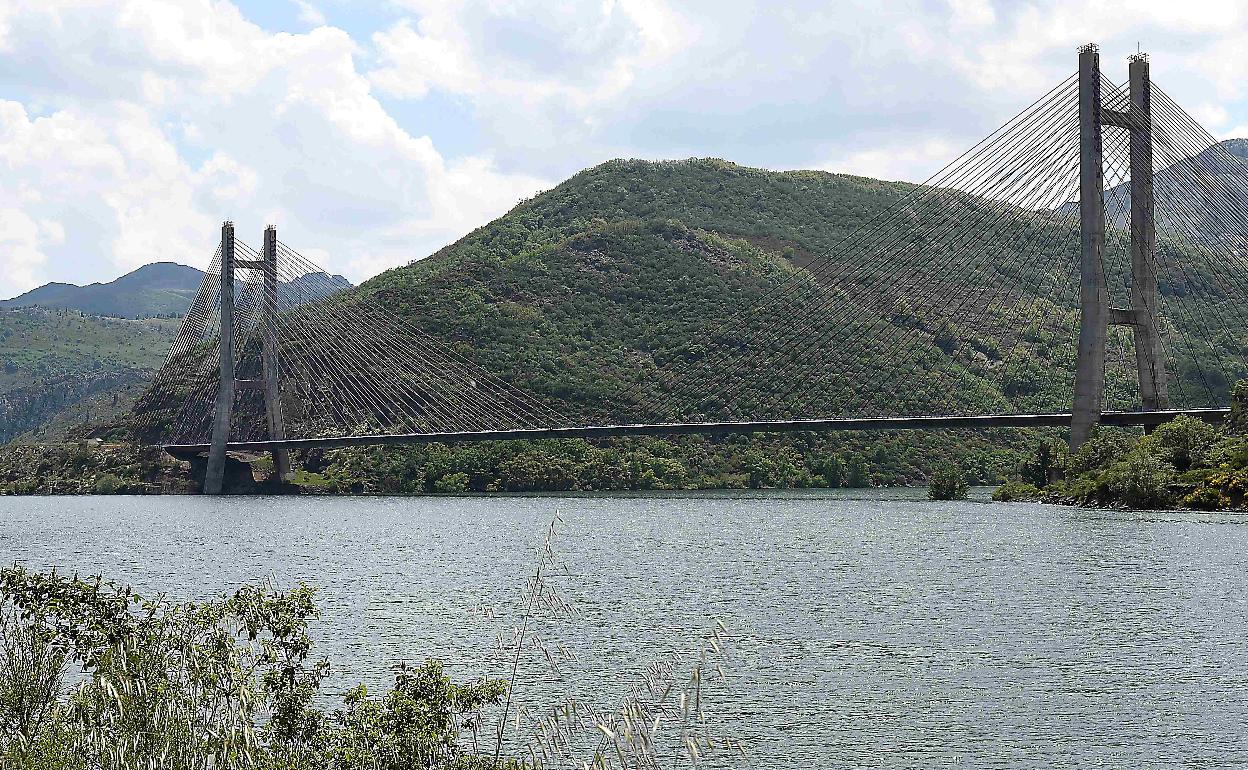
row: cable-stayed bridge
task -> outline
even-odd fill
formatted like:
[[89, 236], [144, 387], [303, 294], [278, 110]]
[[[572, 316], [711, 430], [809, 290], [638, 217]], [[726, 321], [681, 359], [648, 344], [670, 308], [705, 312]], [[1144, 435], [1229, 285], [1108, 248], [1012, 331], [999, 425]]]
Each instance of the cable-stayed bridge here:
[[1069, 426], [1076, 446], [1099, 424], [1153, 426], [1186, 412], [1214, 422], [1225, 416], [1229, 384], [1244, 375], [1248, 304], [1248, 165], [1214, 139], [1151, 80], [1146, 56], [1132, 57], [1126, 84], [1103, 77], [1095, 45], [1079, 53], [1080, 69], [923, 184], [912, 187], [830, 250], [774, 277], [763, 294], [731, 305], [728, 319], [701, 329], [673, 349], [620, 353], [631, 374], [610, 398], [590, 404], [561, 394], [556, 371], [536, 370], [518, 349], [503, 373], [480, 365], [470, 345], [413, 326], [402, 292], [346, 290], [267, 229], [258, 251], [241, 241], [226, 222], [216, 254], [161, 371], [134, 410], [137, 435], [181, 456], [209, 454], [205, 491], [219, 492], [226, 451], [272, 451], [279, 474], [289, 471], [289, 451], [314, 447], [447, 441], [795, 431]]

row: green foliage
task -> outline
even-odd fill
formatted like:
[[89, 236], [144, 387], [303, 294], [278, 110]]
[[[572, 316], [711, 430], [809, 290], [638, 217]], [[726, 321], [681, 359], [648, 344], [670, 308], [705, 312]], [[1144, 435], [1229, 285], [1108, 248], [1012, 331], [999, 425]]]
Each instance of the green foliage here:
[[1068, 462], [1068, 452], [1065, 442], [1045, 440], [1039, 443], [1034, 457], [1020, 465], [1019, 474], [1024, 482], [1038, 488], [1042, 488], [1048, 485], [1056, 469], [1066, 466]]
[[1157, 427], [1151, 434], [1145, 436], [1137, 445], [1137, 449], [1173, 466], [1180, 473], [1205, 464], [1207, 456], [1220, 437], [1219, 431], [1211, 425], [1196, 418], [1180, 415], [1173, 420]]
[[854, 454], [849, 458], [844, 486], [850, 488], [865, 488], [871, 486], [870, 478], [867, 466], [865, 460], [859, 455]]
[[108, 423], [117, 420], [130, 406], [148, 376], [162, 364], [179, 322], [171, 319], [132, 320], [86, 316], [76, 312], [33, 309], [12, 310], [0, 309], [0, 445], [19, 436], [32, 440], [62, 440], [73, 427], [81, 423]]
[[104, 473], [96, 478], [92, 490], [92, 494], [105, 495], [118, 494], [123, 492], [126, 486], [125, 482], [119, 477], [111, 473]]
[[1165, 508], [1171, 503], [1173, 497], [1168, 487], [1176, 480], [1175, 466], [1138, 447], [1122, 460], [1114, 463], [1103, 474], [1105, 486], [1115, 499], [1132, 508]]
[[969, 489], [965, 471], [955, 463], [944, 463], [936, 468], [931, 477], [929, 484], [928, 495], [930, 500], [961, 500], [966, 499]]
[[1117, 430], [1098, 428], [1074, 453], [1070, 454], [1067, 460], [1065, 471], [1068, 477], [1107, 467], [1126, 455], [1132, 448], [1134, 440], [1127, 432]]
[[[308, 493], [419, 494], [450, 492], [497, 492], [651, 490], [739, 488], [868, 487], [874, 482], [888, 485], [924, 483], [928, 456], [951, 457], [990, 484], [1018, 461], [1014, 453], [993, 448], [990, 437], [977, 437], [947, 453], [942, 451], [944, 438], [933, 434], [916, 436], [853, 434], [849, 433], [718, 438], [688, 436], [672, 439], [558, 440], [340, 449], [306, 454], [293, 482]], [[873, 447], [870, 464], [863, 455]]]
[[80, 442], [72, 444], [28, 445], [14, 444], [0, 447], [0, 494], [153, 494], [163, 492], [194, 492], [198, 484], [187, 476], [188, 465], [174, 460], [157, 447], [99, 444], [95, 442]]
[[333, 713], [323, 731], [324, 753], [330, 767], [340, 770], [410, 770], [414, 768], [486, 768], [492, 766], [492, 760], [466, 751], [457, 738], [465, 716], [499, 704], [507, 689], [503, 681], [487, 681], [473, 685], [456, 685], [445, 675], [439, 662], [432, 660], [417, 668], [398, 667], [394, 688], [381, 698], [370, 697], [362, 685], [345, 695], [345, 708]]
[[[253, 770], [407, 770], [411, 768], [481, 769], [493, 765], [471, 752], [458, 736], [486, 708], [496, 705], [507, 690], [501, 681], [462, 685], [450, 681], [437, 661], [397, 669], [394, 688], [377, 699], [361, 686], [347, 694], [342, 708], [327, 713], [314, 706], [329, 665], [325, 661], [311, 662], [308, 621], [316, 615], [312, 589], [303, 585], [286, 592], [246, 586], [233, 594], [205, 602], [180, 604], [141, 598], [130, 589], [107, 582], [28, 572], [15, 566], [0, 573], [0, 766], [55, 770], [130, 770], [160, 757], [159, 767]], [[82, 681], [65, 695], [65, 674], [71, 664], [82, 669]]]
[[[1055, 461], [1063, 467], [1065, 478], [1046, 487], [1041, 494], [1045, 500], [1083, 505], [1140, 508], [1182, 507], [1197, 510], [1218, 510], [1244, 507], [1248, 499], [1248, 436], [1243, 435], [1233, 419], [1221, 430], [1196, 419], [1181, 416], [1140, 437], [1132, 437], [1124, 431], [1098, 430], [1081, 448], [1063, 460], [1056, 451]], [[993, 498], [1003, 500], [1030, 499], [1030, 490], [1007, 484]], [[1039, 460], [1023, 465], [1028, 481], [1038, 475]], [[1240, 399], [1247, 390], [1242, 382], [1234, 388]]]
[[467, 474], [462, 472], [457, 472], [439, 478], [434, 481], [434, 491], [444, 493], [462, 493], [468, 490], [468, 486], [469, 478]]
[[1045, 494], [1036, 486], [1026, 481], [1011, 479], [995, 489], [992, 495], [993, 500], [999, 502], [1029, 502], [1041, 500]]

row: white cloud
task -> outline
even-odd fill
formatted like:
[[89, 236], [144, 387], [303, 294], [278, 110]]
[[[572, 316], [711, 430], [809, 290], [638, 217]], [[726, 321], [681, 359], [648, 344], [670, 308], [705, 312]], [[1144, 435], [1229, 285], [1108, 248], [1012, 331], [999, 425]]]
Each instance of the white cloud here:
[[[67, 278], [64, 261], [74, 260], [91, 280], [161, 258], [202, 265], [211, 256], [219, 220], [235, 219], [245, 240], [258, 240], [264, 216], [280, 225], [283, 239], [307, 252], [325, 252], [329, 268], [359, 279], [376, 269], [423, 256], [548, 183], [528, 174], [501, 174], [483, 157], [447, 164], [428, 138], [401, 128], [371, 94], [369, 81], [356, 69], [357, 44], [343, 31], [323, 26], [304, 34], [269, 34], [244, 19], [231, 5], [200, 0], [176, 0], [153, 8], [142, 2], [24, 5], [17, 15], [21, 33], [0, 60], [0, 71], [38, 63], [24, 83], [54, 108], [45, 118], [30, 113], [20, 102], [0, 102], [0, 162], [6, 183], [0, 190], [0, 205], [21, 235], [0, 281], [0, 295], [13, 294], [50, 277]], [[45, 221], [68, 233], [60, 244], [27, 223]]]
[[392, 97], [421, 98], [433, 89], [471, 98], [492, 138], [508, 137], [509, 142], [530, 148], [579, 142], [592, 134], [636, 83], [639, 72], [660, 68], [697, 34], [691, 24], [660, 0], [609, 0], [603, 3], [572, 0], [465, 0], [457, 3], [440, 0], [407, 0], [403, 4], [414, 12], [419, 20], [404, 19], [373, 35], [379, 65], [369, 75], [374, 86]]
[[33, 220], [22, 210], [0, 207], [0, 265], [13, 284], [19, 286], [33, 286], [36, 271], [48, 259], [45, 248], [63, 241], [63, 232], [57, 224], [52, 222], [39, 223]]
[[911, 180], [917, 177], [920, 182], [933, 175], [965, 150], [938, 138], [931, 138], [917, 142], [907, 141], [893, 145], [853, 151], [833, 158], [820, 164], [818, 168], [837, 173], [853, 174], [889, 180]]
[[307, 25], [315, 27], [324, 26], [327, 20], [323, 13], [317, 8], [305, 0], [294, 0], [295, 5], [299, 9], [298, 20]]
[[772, 168], [814, 167], [920, 181], [1074, 70], [1076, 45], [1099, 37], [1107, 75], [1120, 80], [1137, 41], [1153, 54], [1154, 78], [1220, 136], [1248, 123], [1248, 12], [1236, 2], [1211, 2], [1181, 14], [1161, 0], [1088, 4], [1078, 0], [896, 0], [799, 0], [772, 4], [702, 0], [403, 0], [351, 5], [354, 34], [325, 25], [320, 0], [293, 0], [304, 33], [268, 33], [226, 0], [8, 0], [0, 7], [0, 141], [0, 206], [14, 225], [0, 282], [0, 296], [46, 279], [101, 279], [151, 258], [204, 262], [221, 218], [234, 218], [244, 236], [273, 220], [290, 244], [354, 278], [430, 252], [585, 166], [618, 156], [656, 158], [709, 154]]

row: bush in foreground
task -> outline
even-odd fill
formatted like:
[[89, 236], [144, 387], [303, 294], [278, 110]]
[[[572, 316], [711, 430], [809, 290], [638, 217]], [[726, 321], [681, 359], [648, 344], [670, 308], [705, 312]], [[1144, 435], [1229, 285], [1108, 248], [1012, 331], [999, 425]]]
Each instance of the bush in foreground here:
[[[329, 662], [313, 660], [307, 622], [316, 615], [313, 589], [301, 584], [289, 592], [249, 586], [215, 600], [181, 603], [142, 598], [126, 587], [103, 581], [31, 572], [15, 567], [0, 571], [0, 766], [37, 770], [133, 770], [137, 768], [240, 770], [516, 770], [539, 766], [539, 754], [554, 764], [609, 770], [657, 766], [655, 731], [660, 722], [678, 731], [677, 744], [693, 757], [711, 748], [699, 702], [704, 670], [718, 670], [719, 628], [683, 686], [670, 665], [652, 666], [644, 686], [634, 686], [618, 710], [600, 708], [576, 697], [553, 709], [522, 710], [507, 680], [487, 679], [467, 684], [453, 682], [434, 659], [415, 667], [397, 666], [393, 687], [377, 696], [361, 685], [347, 693], [336, 710], [320, 708]], [[543, 574], [557, 571], [548, 538], [542, 561], [519, 606], [528, 607], [506, 667], [514, 682], [525, 654], [554, 647], [524, 630], [532, 614], [564, 606]], [[66, 673], [73, 667], [83, 672], [75, 686], [66, 688]], [[527, 760], [505, 756], [503, 745], [518, 747]], [[554, 747], [541, 742], [557, 732], [563, 743]], [[515, 737], [503, 744], [508, 726]]]

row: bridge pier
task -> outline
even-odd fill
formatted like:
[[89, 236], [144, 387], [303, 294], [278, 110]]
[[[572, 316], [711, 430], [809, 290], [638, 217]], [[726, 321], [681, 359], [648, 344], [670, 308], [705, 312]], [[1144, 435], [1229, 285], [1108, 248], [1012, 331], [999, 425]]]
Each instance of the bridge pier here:
[[[260, 389], [263, 394], [269, 441], [286, 440], [281, 401], [280, 378], [280, 359], [278, 354], [276, 321], [278, 306], [277, 239], [275, 226], [270, 225], [265, 229], [261, 260], [236, 260], [233, 223], [226, 221], [222, 227], [221, 253], [220, 330], [219, 339], [220, 361], [220, 377], [203, 488], [204, 494], [217, 495], [224, 491], [227, 461], [226, 452], [230, 437], [236, 393], [240, 386]], [[236, 378], [235, 365], [234, 282], [236, 269], [261, 271], [264, 291], [260, 320], [262, 377], [260, 381], [245, 380], [240, 383]], [[289, 481], [292, 474], [289, 449], [278, 445], [272, 449], [275, 477], [280, 482]]]
[[[270, 440], [278, 441], [286, 439], [282, 409], [279, 376], [280, 364], [277, 347], [277, 327], [276, 323], [278, 291], [276, 226], [268, 225], [264, 233], [262, 256], [263, 286], [263, 307], [261, 320], [263, 389], [268, 431]], [[292, 476], [289, 449], [277, 448], [272, 451], [275, 476], [280, 483], [290, 481]]]
[[1131, 104], [1130, 123], [1131, 228], [1132, 280], [1131, 300], [1132, 308], [1132, 326], [1142, 406], [1145, 411], [1165, 410], [1169, 407], [1166, 369], [1157, 322], [1158, 286], [1156, 272], [1156, 234], [1154, 207], [1151, 84], [1147, 54], [1140, 54], [1130, 58], [1129, 71]]

